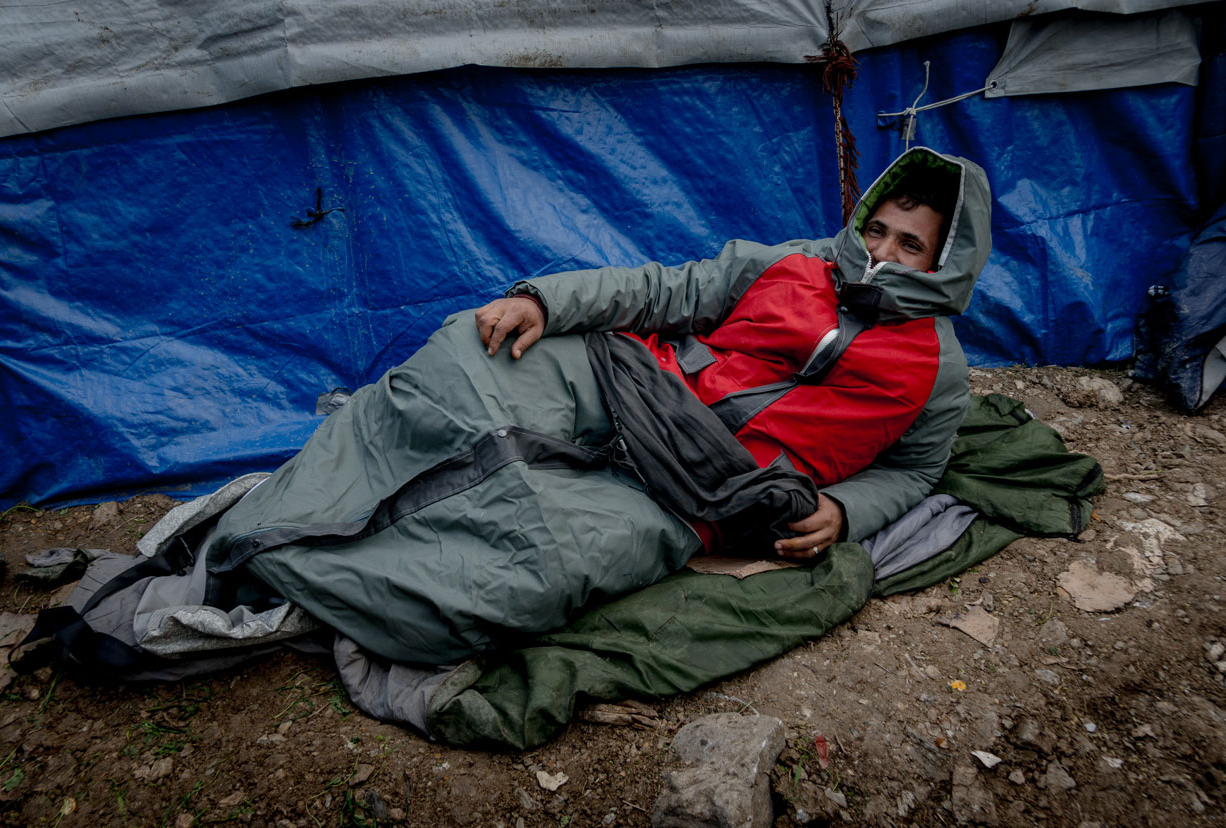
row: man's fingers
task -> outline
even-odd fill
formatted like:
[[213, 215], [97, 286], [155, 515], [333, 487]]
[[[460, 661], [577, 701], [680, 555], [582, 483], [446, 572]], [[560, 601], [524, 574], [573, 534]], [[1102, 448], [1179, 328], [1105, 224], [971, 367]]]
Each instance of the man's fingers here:
[[488, 346], [494, 329], [495, 325], [502, 316], [496, 309], [497, 302], [492, 302], [482, 307], [475, 312], [475, 320], [479, 335], [483, 343]]
[[514, 332], [520, 333], [512, 348], [512, 356], [518, 358], [542, 336], [544, 329], [544, 316], [537, 303], [523, 297], [511, 297], [496, 300], [477, 310], [475, 318], [480, 338], [487, 347], [488, 354], [492, 356], [497, 353], [506, 338]]
[[541, 328], [528, 324], [512, 346], [512, 355], [514, 359], [519, 359], [527, 349], [540, 339], [541, 335]]

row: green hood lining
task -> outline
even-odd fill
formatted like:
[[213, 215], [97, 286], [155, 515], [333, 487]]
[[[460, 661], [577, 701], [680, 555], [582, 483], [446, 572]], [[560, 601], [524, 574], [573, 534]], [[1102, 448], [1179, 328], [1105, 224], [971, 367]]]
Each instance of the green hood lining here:
[[962, 207], [964, 195], [963, 176], [966, 170], [959, 164], [949, 160], [933, 150], [923, 147], [917, 147], [903, 154], [881, 174], [862, 197], [851, 222], [851, 227], [863, 242], [863, 229], [868, 219], [879, 205], [882, 199], [918, 168], [935, 170], [957, 177], [958, 184], [957, 197], [943, 246], [935, 263], [935, 269], [939, 269], [944, 263], [956, 235], [958, 220]]

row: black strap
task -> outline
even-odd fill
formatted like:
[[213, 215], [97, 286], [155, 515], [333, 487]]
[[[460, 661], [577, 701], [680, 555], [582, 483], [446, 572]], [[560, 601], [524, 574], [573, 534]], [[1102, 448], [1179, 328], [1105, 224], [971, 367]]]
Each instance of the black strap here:
[[806, 365], [790, 379], [779, 382], [747, 389], [729, 394], [709, 406], [733, 434], [737, 433], [754, 417], [769, 406], [800, 385], [816, 385], [822, 382], [855, 338], [872, 326], [869, 322], [846, 305], [840, 305], [837, 310], [838, 324], [836, 337], [832, 344], [817, 350]]
[[111, 636], [97, 632], [88, 624], [77, 610], [67, 606], [61, 606], [40, 611], [33, 629], [20, 644], [10, 652], [10, 664], [19, 672], [31, 672], [49, 660], [36, 655], [16, 661], [12, 661], [12, 654], [31, 644], [51, 642], [46, 651], [47, 656], [57, 657], [67, 663], [86, 668], [103, 677], [119, 677], [137, 670], [147, 668], [161, 661], [159, 657], [137, 649]]
[[402, 518], [428, 505], [445, 499], [476, 485], [499, 469], [513, 462], [522, 461], [535, 468], [568, 468], [589, 469], [602, 468], [618, 461], [616, 445], [586, 447], [520, 428], [505, 427], [486, 434], [468, 450], [441, 462], [411, 479], [377, 505], [371, 513], [353, 521], [292, 527], [271, 527], [237, 536], [227, 543], [217, 558], [209, 561], [210, 576], [234, 570], [255, 555], [290, 544], [318, 547], [351, 543], [379, 533]]
[[61, 606], [40, 611], [32, 630], [9, 654], [10, 664], [20, 672], [29, 672], [41, 665], [44, 660], [34, 657], [14, 662], [11, 655], [29, 645], [41, 642], [55, 642], [47, 650], [65, 661], [109, 673], [123, 673], [160, 662], [160, 658], [135, 648], [112, 636], [96, 632], [83, 618], [106, 598], [144, 579], [185, 572], [192, 562], [192, 553], [181, 542], [154, 556], [138, 561], [112, 578], [95, 591], [79, 611], [69, 606]]

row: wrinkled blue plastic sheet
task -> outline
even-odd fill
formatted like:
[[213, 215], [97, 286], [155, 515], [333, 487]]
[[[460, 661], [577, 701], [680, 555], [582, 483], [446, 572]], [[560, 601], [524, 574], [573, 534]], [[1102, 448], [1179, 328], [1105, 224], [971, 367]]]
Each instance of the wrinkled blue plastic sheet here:
[[[280, 93], [220, 107], [96, 123], [0, 141], [0, 387], [9, 411], [0, 423], [2, 500], [51, 504], [110, 499], [146, 489], [191, 496], [243, 472], [271, 469], [299, 448], [318, 424], [315, 397], [337, 386], [356, 388], [409, 356], [447, 314], [487, 302], [517, 278], [603, 264], [673, 263], [714, 254], [729, 237], [774, 241], [831, 234], [841, 225], [830, 104], [812, 67], [739, 65], [616, 71], [524, 71], [472, 68]], [[1098, 363], [1129, 358], [1132, 326], [1146, 287], [1176, 267], [1187, 245], [1197, 201], [1190, 139], [1195, 89], [1160, 86], [1081, 95], [968, 101], [922, 114], [916, 141], [976, 160], [987, 169], [997, 198], [994, 253], [958, 331], [974, 364]], [[903, 148], [897, 132], [877, 127], [877, 112], [903, 109], [923, 87], [923, 60], [933, 61], [928, 101], [978, 88], [998, 57], [1006, 30], [996, 27], [860, 54], [860, 75], [844, 106], [856, 137], [864, 186]]]

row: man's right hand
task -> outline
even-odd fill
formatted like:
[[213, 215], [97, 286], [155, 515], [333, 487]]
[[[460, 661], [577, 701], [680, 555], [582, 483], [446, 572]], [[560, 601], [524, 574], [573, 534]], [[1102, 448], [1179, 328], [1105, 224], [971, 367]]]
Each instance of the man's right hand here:
[[516, 360], [543, 335], [545, 324], [544, 312], [536, 302], [520, 295], [496, 300], [478, 309], [474, 315], [480, 337], [490, 355], [496, 354], [506, 337], [513, 332], [518, 334], [511, 347], [511, 354]]

